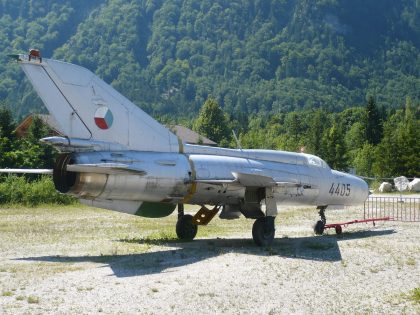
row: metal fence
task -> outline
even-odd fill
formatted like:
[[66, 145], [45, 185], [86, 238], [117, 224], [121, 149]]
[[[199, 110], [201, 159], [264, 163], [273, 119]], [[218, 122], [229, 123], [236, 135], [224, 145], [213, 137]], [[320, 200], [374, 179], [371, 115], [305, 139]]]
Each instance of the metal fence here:
[[364, 219], [381, 218], [389, 216], [390, 220], [406, 222], [420, 222], [420, 198], [400, 197], [369, 197], [364, 204]]

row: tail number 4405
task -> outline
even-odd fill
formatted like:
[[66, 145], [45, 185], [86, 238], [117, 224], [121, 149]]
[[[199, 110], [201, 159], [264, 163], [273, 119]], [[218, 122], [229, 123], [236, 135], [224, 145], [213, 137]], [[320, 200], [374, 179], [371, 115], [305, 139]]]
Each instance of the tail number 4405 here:
[[332, 183], [331, 187], [329, 191], [330, 195], [345, 196], [349, 196], [351, 192], [351, 184], [336, 183]]

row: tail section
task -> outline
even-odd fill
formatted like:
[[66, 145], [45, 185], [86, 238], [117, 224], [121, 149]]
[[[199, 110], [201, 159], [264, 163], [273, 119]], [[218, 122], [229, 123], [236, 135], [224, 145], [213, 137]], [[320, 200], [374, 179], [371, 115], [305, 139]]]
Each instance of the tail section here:
[[19, 61], [25, 73], [50, 113], [56, 120], [60, 130], [66, 137], [88, 140], [94, 140], [115, 143], [132, 150], [171, 152], [179, 152], [178, 138], [166, 128], [152, 118], [122, 95], [91, 72], [83, 67], [59, 61], [49, 59], [35, 60], [29, 60], [24, 56], [20, 56]]

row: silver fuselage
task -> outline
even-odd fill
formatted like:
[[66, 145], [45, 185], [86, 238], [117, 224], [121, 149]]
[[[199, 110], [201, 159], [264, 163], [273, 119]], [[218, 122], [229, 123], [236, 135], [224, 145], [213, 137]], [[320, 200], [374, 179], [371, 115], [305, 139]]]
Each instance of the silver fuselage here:
[[[246, 188], [236, 183], [233, 173], [237, 172], [270, 177], [277, 182], [297, 183], [295, 187], [272, 187], [277, 204], [326, 205], [350, 205], [364, 202], [368, 193], [367, 185], [363, 180], [348, 174], [332, 170], [319, 158], [307, 154], [265, 150], [237, 150], [191, 145], [184, 145], [184, 153], [168, 153], [127, 151], [78, 153], [74, 155], [74, 163], [85, 164], [92, 164], [100, 162], [125, 163], [133, 170], [143, 171], [143, 175], [131, 174], [112, 174], [78, 173], [76, 184], [71, 188], [71, 193], [82, 199], [91, 200], [115, 200], [197, 204], [232, 205], [239, 204], [244, 198]], [[311, 163], [314, 158], [321, 163]]]

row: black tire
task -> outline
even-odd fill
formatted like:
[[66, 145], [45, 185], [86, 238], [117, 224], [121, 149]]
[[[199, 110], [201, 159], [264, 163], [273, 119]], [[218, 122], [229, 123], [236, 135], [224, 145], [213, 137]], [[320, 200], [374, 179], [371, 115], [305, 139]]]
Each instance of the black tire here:
[[320, 221], [317, 221], [314, 227], [314, 233], [317, 235], [322, 235], [324, 231], [325, 225], [323, 221], [319, 220]]
[[193, 240], [197, 234], [198, 226], [192, 223], [192, 218], [194, 218], [190, 215], [182, 215], [178, 220], [176, 226], [176, 233], [179, 239], [184, 240]]
[[341, 234], [342, 233], [342, 229], [341, 225], [336, 225], [335, 227], [335, 231], [337, 235]]
[[271, 245], [274, 239], [275, 234], [274, 221], [274, 217], [261, 217], [256, 220], [253, 225], [252, 232], [253, 239], [257, 246], [265, 247]]

